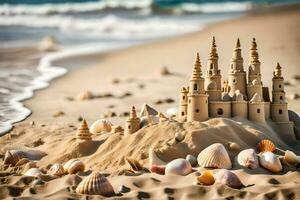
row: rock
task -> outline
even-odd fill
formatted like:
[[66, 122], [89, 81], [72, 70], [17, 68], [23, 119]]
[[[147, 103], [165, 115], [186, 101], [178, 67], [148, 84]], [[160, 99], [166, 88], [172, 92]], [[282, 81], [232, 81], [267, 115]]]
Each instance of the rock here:
[[121, 185], [118, 190], [120, 194], [121, 193], [127, 193], [131, 191], [131, 189], [130, 188], [125, 186], [126, 185]]
[[175, 140], [178, 142], [180, 142], [184, 140], [185, 136], [180, 132], [176, 132], [175, 135]]
[[189, 154], [189, 155], [186, 156], [186, 161], [187, 159], [190, 163], [192, 167], [193, 167], [197, 166], [198, 162], [197, 163], [197, 158], [194, 156]]

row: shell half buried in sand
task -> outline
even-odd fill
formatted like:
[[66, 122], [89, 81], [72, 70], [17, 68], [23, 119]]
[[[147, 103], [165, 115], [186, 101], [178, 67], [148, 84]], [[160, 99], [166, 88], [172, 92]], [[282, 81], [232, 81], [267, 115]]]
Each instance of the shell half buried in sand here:
[[281, 171], [282, 170], [282, 166], [280, 160], [278, 156], [271, 152], [264, 152], [259, 155], [259, 161], [260, 165], [264, 167], [266, 169], [272, 172], [277, 173]]
[[76, 193], [83, 194], [96, 195], [100, 195], [108, 197], [116, 195], [115, 194], [114, 190], [108, 179], [103, 175], [97, 172], [94, 172], [88, 176], [82, 181], [80, 183], [77, 187], [76, 189]]
[[187, 175], [192, 172], [192, 167], [190, 163], [190, 162], [185, 159], [180, 158], [172, 161], [166, 165], [165, 174], [170, 175], [168, 174], [179, 175], [183, 176]]
[[201, 167], [215, 168], [226, 169], [230, 169], [232, 166], [232, 164], [229, 156], [225, 148], [222, 144], [218, 143], [216, 143], [209, 146], [200, 152], [197, 158], [198, 162], [198, 165]]
[[31, 168], [27, 170], [24, 174], [26, 176], [38, 177], [43, 174], [41, 170], [38, 168]]
[[202, 172], [201, 171], [201, 175], [197, 177], [197, 182], [204, 185], [213, 185], [215, 181], [213, 174], [214, 173], [210, 170], [206, 170]]
[[272, 141], [265, 139], [263, 140], [261, 140], [258, 145], [257, 148], [258, 152], [274, 152], [276, 149], [276, 147]]
[[8, 150], [10, 151], [6, 151], [4, 158], [4, 164], [10, 164], [14, 166], [17, 164], [20, 159], [25, 158], [26, 158], [30, 160], [39, 160], [43, 157], [47, 155], [45, 152], [37, 150]]
[[218, 183], [224, 184], [232, 188], [239, 189], [243, 188], [244, 186], [243, 184], [237, 175], [229, 170], [225, 169], [221, 169], [214, 172], [214, 174], [215, 182]]
[[101, 119], [96, 121], [91, 125], [90, 130], [90, 132], [94, 134], [103, 133], [107, 133], [111, 132], [112, 128], [112, 124], [109, 120], [105, 119]]
[[70, 160], [64, 164], [63, 168], [64, 168], [65, 173], [74, 174], [80, 171], [84, 171], [85, 167], [85, 166], [82, 161], [81, 161], [77, 159], [72, 159]]
[[300, 157], [295, 154], [294, 152], [287, 150], [286, 150], [284, 155], [284, 159], [288, 164], [293, 165], [298, 165], [296, 166], [300, 165]]
[[59, 164], [56, 163], [55, 165], [54, 163], [48, 171], [48, 174], [56, 176], [63, 176], [65, 173], [65, 169], [64, 171], [63, 165]]
[[237, 157], [237, 162], [238, 160], [239, 165], [252, 169], [255, 169], [259, 167], [258, 157], [254, 149], [245, 149], [239, 153]]

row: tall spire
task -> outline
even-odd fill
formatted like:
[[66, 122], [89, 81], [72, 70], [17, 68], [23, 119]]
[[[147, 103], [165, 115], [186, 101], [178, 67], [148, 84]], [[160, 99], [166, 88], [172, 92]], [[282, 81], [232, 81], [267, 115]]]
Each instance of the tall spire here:
[[255, 63], [259, 63], [260, 62], [259, 60], [259, 56], [257, 50], [257, 45], [255, 37], [254, 39], [253, 37], [252, 42], [250, 49], [250, 56], [249, 63], [251, 64]]
[[209, 59], [214, 59], [218, 58], [217, 50], [215, 41], [215, 37], [213, 35], [213, 38], [211, 46], [211, 50], [209, 55]]
[[235, 61], [233, 60], [238, 60], [242, 59], [241, 53], [241, 49], [240, 46], [241, 48], [239, 37], [236, 42], [235, 48], [233, 54], [232, 60]]
[[132, 119], [136, 119], [137, 118], [137, 114], [135, 109], [135, 105], [134, 107], [133, 105], [130, 113], [130, 117], [128, 118]]
[[273, 73], [274, 77], [282, 77], [281, 69], [282, 69], [278, 61], [277, 64], [277, 65]]
[[240, 43], [240, 39], [238, 38], [237, 37], [236, 46], [235, 48], [237, 49], [241, 47]]
[[201, 78], [202, 74], [201, 67], [200, 57], [198, 52], [196, 58], [196, 60], [194, 66], [192, 77], [192, 79], [197, 79]]
[[230, 72], [233, 73], [237, 72], [241, 72], [245, 71], [243, 69], [243, 59], [241, 54], [241, 50], [240, 46], [241, 48], [239, 37], [236, 42], [235, 49], [234, 47], [233, 55], [231, 59], [231, 65]]

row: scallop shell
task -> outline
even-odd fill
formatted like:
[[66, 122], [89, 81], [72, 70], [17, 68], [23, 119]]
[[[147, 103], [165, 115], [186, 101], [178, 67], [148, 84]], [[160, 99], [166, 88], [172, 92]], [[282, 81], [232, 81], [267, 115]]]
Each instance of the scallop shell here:
[[300, 159], [294, 152], [287, 150], [286, 150], [284, 155], [284, 159], [288, 164], [293, 165], [299, 165], [300, 163]]
[[93, 172], [83, 180], [80, 183], [77, 187], [76, 189], [76, 193], [83, 194], [96, 195], [100, 195], [108, 197], [110, 196], [114, 196], [115, 194], [114, 190], [112, 186], [108, 180], [105, 176], [97, 172]]
[[139, 163], [140, 162], [134, 159], [129, 158], [125, 158], [125, 159], [130, 166], [133, 171], [141, 171], [145, 168]]
[[48, 174], [56, 176], [63, 176], [65, 173], [65, 169], [64, 171], [63, 165], [59, 164], [55, 163], [57, 164], [53, 164], [50, 169], [49, 168]]
[[218, 143], [216, 143], [209, 146], [200, 152], [197, 158], [198, 162], [198, 165], [201, 167], [217, 168], [230, 169], [232, 166], [232, 164], [229, 156], [225, 148], [222, 144]]
[[166, 165], [167, 163], [161, 160], [157, 155], [155, 151], [151, 148], [149, 150], [149, 166], [151, 167], [153, 165]]
[[218, 183], [224, 184], [232, 188], [239, 189], [243, 188], [244, 186], [240, 179], [239, 178], [236, 174], [226, 169], [220, 169], [214, 173], [215, 182]]
[[187, 160], [180, 158], [172, 161], [166, 165], [165, 174], [169, 174], [178, 175], [184, 176], [187, 175], [192, 172], [192, 168], [191, 164]]
[[147, 126], [148, 124], [151, 125], [159, 123], [159, 117], [152, 115], [147, 115], [149, 116], [144, 116], [139, 119], [141, 119], [140, 124], [140, 128]]
[[77, 159], [72, 159], [70, 160], [64, 164], [63, 168], [64, 168], [65, 173], [74, 174], [80, 171], [84, 171], [85, 167], [82, 161], [81, 161]]
[[280, 172], [282, 170], [282, 166], [280, 160], [278, 156], [271, 152], [263, 152], [263, 153], [259, 155], [259, 162], [261, 166], [262, 166], [268, 170], [275, 173]]
[[247, 149], [240, 152], [237, 157], [237, 162], [238, 160], [239, 165], [252, 169], [255, 169], [259, 167], [258, 158], [258, 157], [254, 149]]
[[162, 175], [166, 174], [165, 173], [166, 166], [162, 165], [153, 165], [150, 167], [150, 171], [157, 174]]
[[276, 149], [276, 147], [272, 141], [265, 139], [263, 141], [262, 139], [259, 143], [257, 148], [258, 152], [274, 152]]
[[31, 168], [27, 170], [24, 174], [25, 176], [29, 176], [38, 177], [43, 174], [41, 170], [38, 168]]
[[213, 185], [215, 181], [213, 174], [214, 173], [210, 170], [206, 170], [202, 172], [201, 171], [201, 175], [197, 177], [197, 182], [204, 185]]
[[30, 160], [39, 160], [46, 155], [47, 155], [46, 153], [41, 151], [35, 150], [10, 150], [6, 152], [4, 158], [4, 164], [10, 164], [14, 166], [15, 166], [20, 159], [25, 158], [29, 159]]
[[90, 130], [90, 132], [94, 134], [101, 133], [107, 133], [111, 131], [112, 129], [112, 124], [109, 120], [105, 119], [101, 119], [96, 121], [91, 125]]

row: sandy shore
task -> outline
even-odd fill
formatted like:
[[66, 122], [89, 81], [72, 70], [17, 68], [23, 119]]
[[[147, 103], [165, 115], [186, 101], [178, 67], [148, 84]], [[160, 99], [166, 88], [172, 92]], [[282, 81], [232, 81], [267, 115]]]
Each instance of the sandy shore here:
[[[240, 190], [235, 190], [223, 185], [216, 184], [212, 186], [197, 186], [192, 184], [195, 179], [197, 171], [185, 177], [162, 176], [147, 173], [133, 176], [116, 176], [115, 172], [125, 168], [124, 156], [131, 156], [137, 158], [145, 165], [149, 162], [147, 157], [149, 146], [155, 146], [174, 137], [174, 130], [180, 129], [187, 132], [184, 144], [168, 148], [160, 147], [161, 158], [166, 161], [175, 156], [181, 157], [188, 153], [195, 155], [209, 144], [216, 142], [224, 143], [235, 142], [239, 144], [242, 149], [251, 147], [255, 148], [260, 139], [268, 137], [280, 148], [293, 150], [299, 155], [300, 151], [299, 142], [288, 144], [278, 137], [274, 131], [262, 126], [256, 126], [246, 121], [235, 122], [225, 119], [211, 120], [205, 123], [187, 124], [169, 123], [153, 129], [144, 129], [136, 135], [123, 137], [119, 134], [113, 135], [106, 134], [94, 137], [92, 143], [78, 143], [74, 141], [76, 129], [80, 124], [78, 120], [79, 116], [86, 118], [89, 124], [102, 117], [109, 112], [113, 112], [117, 115], [108, 119], [114, 124], [124, 126], [125, 116], [133, 104], [139, 109], [143, 103], [148, 103], [160, 111], [165, 112], [167, 108], [177, 106], [180, 87], [188, 84], [196, 52], [200, 53], [203, 71], [206, 71], [206, 61], [210, 47], [212, 36], [216, 37], [219, 56], [219, 66], [224, 79], [226, 79], [233, 48], [237, 37], [241, 39], [242, 51], [244, 59], [244, 68], [247, 69], [249, 43], [254, 36], [257, 40], [264, 85], [271, 86], [272, 72], [278, 61], [283, 68], [283, 74], [290, 85], [286, 85], [287, 96], [300, 92], [299, 82], [292, 77], [300, 74], [299, 67], [300, 37], [300, 6], [295, 6], [261, 13], [255, 13], [245, 17], [208, 26], [203, 31], [180, 37], [105, 54], [82, 57], [77, 58], [71, 61], [62, 61], [59, 65], [85, 64], [84, 60], [93, 60], [96, 64], [75, 70], [60, 78], [53, 81], [49, 88], [37, 92], [33, 98], [25, 102], [26, 106], [32, 110], [32, 115], [23, 122], [18, 123], [10, 133], [0, 139], [2, 156], [6, 149], [34, 147], [39, 150], [45, 151], [48, 155], [38, 162], [39, 166], [45, 168], [54, 163], [65, 163], [69, 158], [78, 157], [85, 162], [87, 169], [106, 171], [111, 174], [109, 178], [116, 191], [121, 182], [133, 190], [129, 193], [124, 195], [125, 198], [182, 199], [214, 199], [233, 198], [256, 199], [300, 199], [300, 176], [299, 169], [293, 169], [286, 168], [279, 174], [275, 175], [263, 169], [251, 170], [234, 167], [235, 172], [245, 185], [256, 185]], [[79, 198], [84, 198], [72, 192], [72, 188], [78, 184], [83, 176], [89, 174], [69, 175], [47, 182], [42, 186], [29, 186], [30, 181], [13, 174], [23, 169], [6, 168], [2, 167], [0, 193], [1, 197], [20, 196], [38, 199], [47, 197], [52, 199]], [[78, 94], [87, 90], [92, 92], [99, 97], [84, 101], [78, 100]], [[299, 100], [289, 100], [289, 108], [300, 114]], [[160, 76], [161, 66], [167, 66], [172, 74], [167, 76]], [[198, 132], [202, 134], [198, 139], [194, 134]], [[86, 145], [92, 147], [90, 151], [85, 149]], [[231, 151], [230, 156], [234, 159], [235, 153]], [[219, 137], [218, 133], [224, 133], [224, 137]], [[203, 133], [211, 132], [211, 137]], [[35, 143], [40, 138], [43, 142]], [[64, 113], [59, 116], [58, 112]], [[250, 125], [256, 128], [251, 129]], [[195, 169], [200, 171], [204, 169]]]

